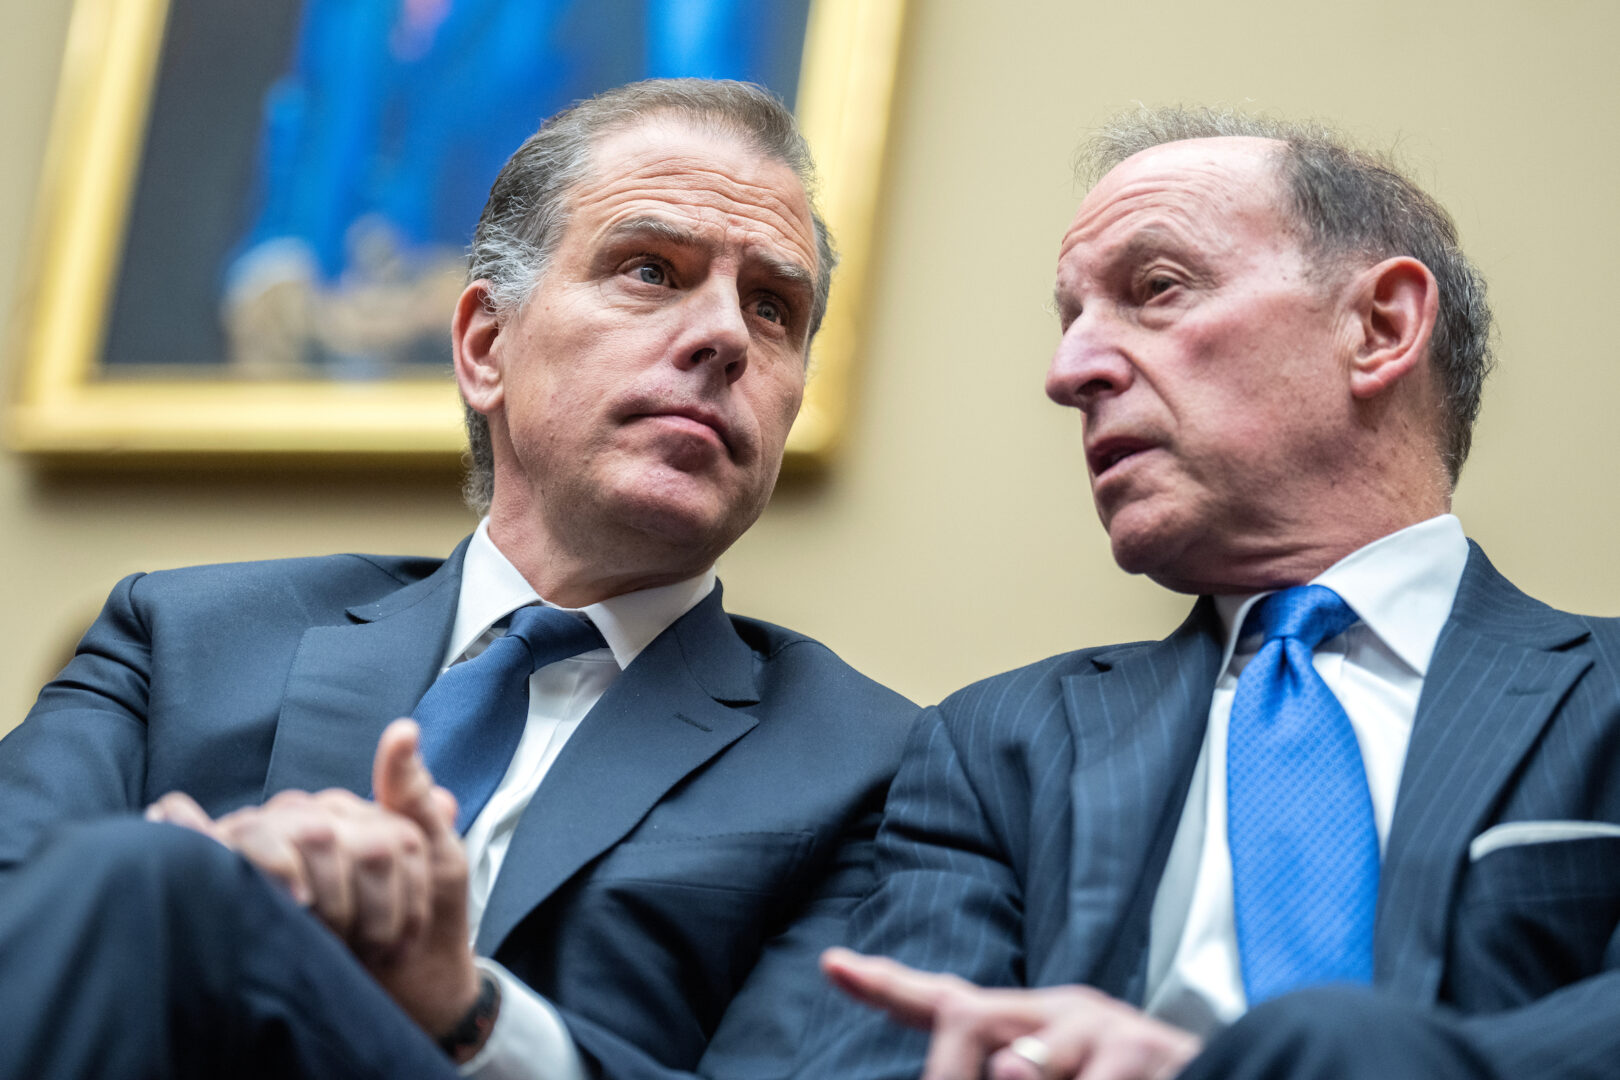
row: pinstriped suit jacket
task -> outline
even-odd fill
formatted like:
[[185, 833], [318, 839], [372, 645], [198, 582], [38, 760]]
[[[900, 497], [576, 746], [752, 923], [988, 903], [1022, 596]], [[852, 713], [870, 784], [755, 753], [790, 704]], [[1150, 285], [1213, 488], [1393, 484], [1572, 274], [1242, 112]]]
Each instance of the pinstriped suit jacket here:
[[[1557, 612], [1515, 589], [1473, 545], [1454, 607], [1438, 644], [1418, 707], [1383, 867], [1375, 941], [1375, 984], [1416, 1011], [1444, 1008], [1472, 1017], [1463, 1028], [1509, 1077], [1617, 1075], [1620, 1065], [1620, 838], [1606, 837], [1506, 846], [1470, 862], [1469, 842], [1494, 824], [1518, 821], [1620, 822], [1620, 621]], [[1219, 618], [1205, 597], [1177, 631], [1164, 641], [1093, 649], [1058, 656], [965, 688], [919, 718], [891, 793], [879, 842], [879, 886], [860, 907], [851, 929], [853, 947], [988, 985], [1031, 987], [1084, 982], [1138, 1006], [1144, 995], [1150, 913], [1202, 740], [1221, 653]], [[829, 992], [817, 1006], [816, 1042], [800, 1061], [802, 1076], [915, 1078], [927, 1040]]]

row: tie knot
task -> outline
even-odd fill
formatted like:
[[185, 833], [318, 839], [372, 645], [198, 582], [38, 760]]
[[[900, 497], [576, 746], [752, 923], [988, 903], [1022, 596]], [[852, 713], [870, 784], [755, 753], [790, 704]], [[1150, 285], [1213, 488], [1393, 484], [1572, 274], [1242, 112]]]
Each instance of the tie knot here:
[[1251, 612], [1247, 624], [1251, 630], [1258, 629], [1266, 641], [1284, 638], [1296, 639], [1313, 651], [1323, 641], [1342, 633], [1357, 621], [1358, 617], [1336, 592], [1322, 585], [1307, 585], [1286, 589], [1266, 597]]
[[524, 642], [530, 650], [533, 671], [561, 659], [606, 646], [606, 642], [593, 624], [585, 617], [573, 612], [540, 605], [531, 605], [516, 610], [511, 616], [506, 636]]

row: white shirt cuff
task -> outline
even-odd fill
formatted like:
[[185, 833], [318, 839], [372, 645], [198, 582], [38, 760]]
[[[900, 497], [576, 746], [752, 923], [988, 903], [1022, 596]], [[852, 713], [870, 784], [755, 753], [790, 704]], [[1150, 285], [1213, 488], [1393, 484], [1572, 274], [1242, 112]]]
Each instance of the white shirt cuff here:
[[497, 963], [481, 957], [476, 960], [478, 968], [496, 980], [500, 991], [499, 1013], [489, 1036], [477, 1055], [459, 1067], [460, 1075], [478, 1080], [585, 1080], [585, 1072], [577, 1049], [561, 1018], [551, 1004]]

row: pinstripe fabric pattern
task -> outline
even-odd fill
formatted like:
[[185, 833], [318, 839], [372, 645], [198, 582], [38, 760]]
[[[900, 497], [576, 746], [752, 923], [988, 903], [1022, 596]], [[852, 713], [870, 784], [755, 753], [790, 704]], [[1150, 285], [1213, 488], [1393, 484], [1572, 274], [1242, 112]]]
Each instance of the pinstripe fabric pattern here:
[[[1581, 859], [1556, 843], [1504, 848], [1469, 866], [1469, 840], [1495, 823], [1520, 820], [1620, 821], [1620, 621], [1560, 613], [1518, 592], [1474, 546], [1452, 614], [1440, 639], [1417, 712], [1385, 858], [1375, 936], [1375, 985], [1412, 1006], [1449, 1005], [1463, 1014], [1495, 1014], [1462, 1027], [1508, 1076], [1615, 1076], [1620, 1069], [1620, 970], [1620, 838], [1581, 839]], [[921, 717], [892, 790], [879, 843], [879, 885], [857, 912], [850, 934], [853, 947], [988, 985], [1051, 985], [1084, 981], [1134, 1004], [1143, 998], [1149, 914], [1201, 743], [1220, 656], [1219, 622], [1207, 600], [1166, 640], [1061, 655], [964, 689]], [[927, 1040], [829, 992], [819, 1001], [798, 1076], [914, 1080]]]

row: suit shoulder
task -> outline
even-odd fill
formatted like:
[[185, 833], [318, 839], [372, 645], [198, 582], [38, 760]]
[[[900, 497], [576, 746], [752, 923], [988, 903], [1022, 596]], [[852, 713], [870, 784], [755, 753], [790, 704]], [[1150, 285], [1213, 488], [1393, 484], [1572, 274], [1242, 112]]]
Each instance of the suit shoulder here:
[[886, 713], [910, 717], [920, 711], [920, 707], [904, 696], [861, 673], [818, 640], [773, 623], [728, 613], [733, 629], [756, 656], [756, 668], [762, 680], [779, 692], [799, 687], [806, 693], [813, 692], [822, 703], [845, 709], [856, 708], [865, 713]]
[[1588, 640], [1610, 659], [1620, 656], [1620, 618], [1583, 614], [1560, 609], [1523, 591], [1496, 569], [1479, 545], [1471, 541], [1469, 561], [1452, 607], [1451, 618], [1487, 636], [1515, 641], [1530, 640], [1547, 647], [1568, 647]]
[[213, 608], [269, 601], [292, 602], [295, 606], [343, 609], [376, 600], [433, 573], [444, 561], [436, 558], [355, 554], [334, 555], [203, 565], [156, 571], [126, 581], [145, 603], [199, 605]]

